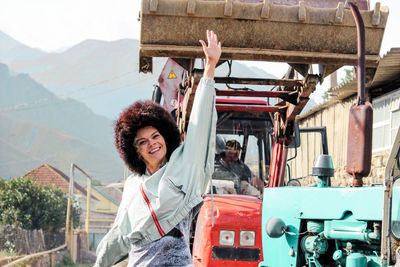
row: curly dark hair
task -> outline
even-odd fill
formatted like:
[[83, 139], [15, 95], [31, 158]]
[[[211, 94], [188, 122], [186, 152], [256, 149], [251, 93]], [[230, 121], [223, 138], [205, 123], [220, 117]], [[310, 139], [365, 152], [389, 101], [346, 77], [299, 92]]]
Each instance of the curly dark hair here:
[[134, 144], [134, 142], [137, 132], [142, 128], [149, 126], [156, 128], [163, 137], [165, 141], [167, 149], [166, 157], [169, 160], [171, 154], [180, 144], [181, 140], [178, 128], [170, 113], [158, 104], [150, 100], [146, 101], [137, 101], [123, 111], [115, 124], [115, 145], [121, 157], [130, 170], [137, 174], [144, 174], [146, 169], [144, 161], [140, 159]]

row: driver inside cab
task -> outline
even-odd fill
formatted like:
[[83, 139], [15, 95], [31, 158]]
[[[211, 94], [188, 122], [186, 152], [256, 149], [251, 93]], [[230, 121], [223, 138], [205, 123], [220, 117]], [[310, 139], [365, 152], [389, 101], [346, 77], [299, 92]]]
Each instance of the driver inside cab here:
[[[226, 142], [225, 146], [216, 157], [215, 168], [213, 175], [213, 184], [216, 188], [216, 193], [240, 194], [253, 195], [258, 196], [262, 192], [263, 186], [263, 182], [251, 172], [248, 166], [239, 159], [242, 148], [239, 142], [235, 140], [230, 140]], [[221, 144], [221, 140], [217, 140], [217, 144]]]

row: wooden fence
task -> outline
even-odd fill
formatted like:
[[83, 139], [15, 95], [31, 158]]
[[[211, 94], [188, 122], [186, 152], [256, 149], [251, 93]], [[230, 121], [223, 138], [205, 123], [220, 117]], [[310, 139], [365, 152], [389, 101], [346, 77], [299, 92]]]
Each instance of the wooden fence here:
[[67, 244], [65, 244], [61, 246], [54, 249], [37, 253], [25, 256], [17, 260], [11, 262], [4, 266], [4, 267], [21, 266], [26, 266], [26, 265], [31, 263], [37, 259], [38, 258], [43, 257], [49, 255], [50, 259], [50, 263], [49, 266], [54, 267], [54, 253], [63, 249], [67, 247]]

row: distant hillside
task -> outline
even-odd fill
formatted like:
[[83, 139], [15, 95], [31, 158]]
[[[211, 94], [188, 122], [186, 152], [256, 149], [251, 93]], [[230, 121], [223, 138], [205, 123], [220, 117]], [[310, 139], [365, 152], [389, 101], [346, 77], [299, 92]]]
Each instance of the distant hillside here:
[[[153, 85], [157, 83], [158, 77], [165, 63], [166, 58], [157, 58], [153, 60], [153, 74], [138, 74], [138, 40], [124, 39], [111, 42], [93, 40], [87, 40], [59, 54], [48, 54], [36, 59], [14, 62], [9, 65], [13, 71], [29, 73], [31, 77], [60, 97], [70, 97], [85, 103], [96, 113], [115, 119], [124, 107], [139, 99], [149, 99], [152, 94]], [[232, 75], [244, 77], [270, 77], [272, 76], [258, 68], [251, 68], [234, 61]], [[227, 64], [217, 69], [217, 75], [224, 76], [228, 74]]]
[[[17, 147], [14, 146], [7, 141], [0, 139], [0, 178], [5, 179], [13, 178], [19, 176], [38, 166], [43, 162], [41, 160], [35, 159], [23, 151], [22, 151]], [[3, 129], [1, 118], [4, 116], [0, 114], [0, 128]]]
[[28, 59], [34, 59], [46, 54], [46, 53], [37, 49], [31, 48], [27, 46], [22, 44], [6, 34], [0, 31], [0, 63], [7, 63], [21, 59], [27, 60]]
[[[1, 163], [10, 161], [10, 164], [0, 164], [0, 177], [20, 175], [24, 174], [26, 168], [30, 169], [31, 165], [24, 162], [33, 162], [32, 164], [39, 162], [47, 162], [68, 173], [69, 167], [72, 161], [91, 172], [96, 179], [115, 181], [122, 177], [122, 162], [117, 154], [113, 144], [113, 122], [104, 117], [95, 114], [83, 104], [71, 99], [63, 100], [58, 98], [52, 93], [25, 74], [11, 75], [6, 65], [0, 63], [0, 140], [4, 143], [0, 145], [8, 148], [1, 151]], [[19, 161], [19, 168], [9, 166], [18, 166]]]
[[102, 116], [96, 115], [83, 104], [71, 99], [62, 100], [58, 98], [52, 93], [25, 74], [19, 74], [15, 76], [11, 76], [6, 66], [0, 63], [0, 109], [8, 114], [25, 120], [32, 121], [60, 129], [74, 136], [76, 136], [101, 148], [106, 152], [114, 148], [113, 141], [113, 122]]
[[119, 162], [97, 148], [81, 140], [55, 128], [45, 126], [6, 115], [0, 114], [0, 146], [1, 150], [0, 157], [0, 177], [7, 179], [10, 178], [20, 176], [41, 164], [48, 163], [58, 168], [68, 175], [70, 169], [71, 163], [75, 163], [91, 175], [94, 179], [111, 182], [122, 180], [123, 166]]

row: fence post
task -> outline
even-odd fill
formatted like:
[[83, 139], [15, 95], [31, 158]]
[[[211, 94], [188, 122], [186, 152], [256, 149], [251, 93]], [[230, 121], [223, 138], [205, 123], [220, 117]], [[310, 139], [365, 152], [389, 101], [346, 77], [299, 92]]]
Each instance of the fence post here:
[[53, 267], [54, 267], [54, 253], [50, 253], [50, 266]]

